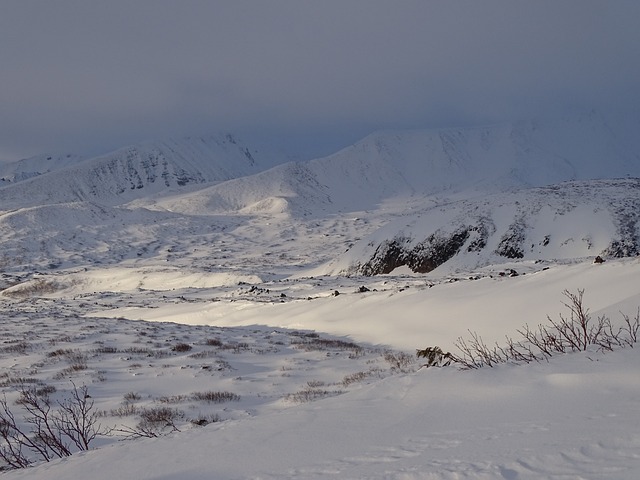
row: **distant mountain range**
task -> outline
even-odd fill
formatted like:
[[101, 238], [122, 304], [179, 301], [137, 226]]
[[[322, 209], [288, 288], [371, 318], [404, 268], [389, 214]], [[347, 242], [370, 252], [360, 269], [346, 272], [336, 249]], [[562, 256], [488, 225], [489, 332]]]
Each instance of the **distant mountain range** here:
[[268, 151], [248, 146], [230, 134], [156, 142], [122, 148], [110, 154], [90, 159], [85, 159], [68, 155], [52, 158], [43, 156], [0, 166], [0, 177], [5, 180], [0, 192], [0, 209], [79, 201], [88, 201], [110, 205], [122, 204], [128, 201], [182, 187], [188, 187], [219, 182], [242, 176], [253, 174], [287, 160], [286, 156], [275, 150]]
[[[328, 157], [296, 163], [273, 146], [253, 146], [229, 134], [150, 143], [123, 148], [107, 155], [88, 159], [71, 155], [38, 157], [0, 166], [0, 239], [5, 249], [4, 264], [18, 257], [38, 259], [36, 263], [55, 262], [56, 251], [79, 249], [78, 262], [99, 260], [101, 249], [119, 247], [118, 258], [129, 258], [127, 236], [134, 230], [139, 245], [161, 243], [162, 230], [156, 226], [172, 224], [172, 231], [180, 228], [181, 219], [208, 216], [272, 216], [288, 222], [303, 222], [335, 215], [374, 215], [383, 203], [392, 201], [399, 206], [398, 220], [369, 235], [321, 270], [327, 274], [369, 275], [389, 272], [401, 265], [417, 272], [428, 271], [444, 263], [473, 266], [506, 259], [569, 258], [597, 255], [638, 255], [638, 228], [640, 161], [640, 122], [636, 119], [606, 118], [596, 112], [562, 118], [469, 128], [374, 133], [359, 142]], [[206, 228], [189, 220], [191, 232], [206, 232]]]
[[305, 162], [283, 164], [252, 176], [239, 178], [173, 199], [163, 205], [175, 212], [194, 213], [193, 206], [213, 212], [285, 213], [297, 216], [319, 215], [371, 209], [386, 199], [397, 196], [426, 195], [450, 195], [464, 191], [473, 192], [501, 191], [505, 189], [547, 185], [570, 180], [635, 177], [640, 175], [640, 123], [606, 120], [599, 113], [593, 113], [544, 122], [534, 121], [474, 128], [374, 133], [359, 142], [328, 157]]

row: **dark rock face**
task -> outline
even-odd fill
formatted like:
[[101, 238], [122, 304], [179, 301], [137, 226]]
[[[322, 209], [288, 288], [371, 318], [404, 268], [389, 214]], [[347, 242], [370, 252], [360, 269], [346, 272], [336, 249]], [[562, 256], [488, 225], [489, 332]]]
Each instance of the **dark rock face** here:
[[470, 236], [475, 236], [471, 241], [467, 249], [468, 252], [480, 252], [486, 247], [489, 236], [495, 232], [495, 227], [489, 219], [485, 218], [481, 218], [479, 224], [469, 229]]
[[[345, 272], [349, 274], [372, 275], [388, 273], [401, 266], [407, 266], [415, 273], [428, 273], [454, 257], [460, 257], [460, 265], [472, 267], [508, 259], [570, 258], [599, 257], [634, 257], [640, 255], [640, 179], [627, 178], [606, 180], [573, 182], [447, 203], [429, 209], [412, 219], [398, 221], [395, 236], [386, 236], [369, 243]], [[391, 228], [387, 228], [387, 235], [393, 235]], [[610, 236], [605, 240], [600, 230]]]
[[468, 240], [472, 227], [463, 226], [451, 233], [438, 230], [412, 248], [405, 246], [410, 243], [410, 239], [404, 238], [399, 238], [381, 243], [370, 260], [361, 267], [360, 273], [365, 276], [389, 273], [400, 266], [408, 266], [414, 273], [428, 273], [444, 263], [457, 254]]
[[406, 252], [402, 243], [407, 243], [407, 239], [396, 239], [398, 240], [384, 241], [379, 245], [371, 259], [361, 267], [361, 274], [365, 276], [371, 276], [379, 274], [388, 274], [396, 268], [406, 264]]
[[512, 259], [519, 259], [524, 257], [524, 250], [523, 246], [525, 239], [525, 223], [521, 220], [517, 220], [512, 224], [502, 237], [495, 253], [500, 256]]
[[636, 241], [631, 240], [627, 239], [617, 240], [612, 241], [608, 248], [603, 252], [603, 255], [608, 256], [619, 258], [627, 257], [631, 257], [640, 255], [640, 247]]
[[636, 256], [640, 255], [640, 248], [638, 236], [636, 233], [638, 230], [638, 221], [637, 214], [628, 213], [626, 214], [621, 214], [618, 218], [617, 232], [620, 238], [612, 241], [607, 249], [602, 254], [618, 258]]
[[427, 273], [433, 270], [447, 261], [459, 252], [469, 237], [469, 227], [461, 227], [452, 234], [447, 235], [436, 232], [420, 243], [411, 251], [407, 254], [407, 264], [414, 273]]

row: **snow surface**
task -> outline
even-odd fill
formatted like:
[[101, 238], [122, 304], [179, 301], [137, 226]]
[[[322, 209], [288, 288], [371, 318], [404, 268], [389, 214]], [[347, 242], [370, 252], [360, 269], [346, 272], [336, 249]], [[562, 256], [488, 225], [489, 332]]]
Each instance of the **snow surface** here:
[[[593, 114], [567, 125], [574, 138], [553, 136], [555, 125], [530, 124], [433, 133], [379, 134], [324, 160], [287, 164], [249, 176], [241, 171], [190, 186], [143, 181], [143, 187], [116, 193], [123, 186], [120, 166], [109, 177], [107, 165], [127, 165], [122, 152], [107, 160], [82, 161], [0, 188], [1, 292], [0, 386], [13, 410], [20, 383], [55, 386], [54, 400], [64, 397], [74, 383], [87, 385], [104, 426], [120, 429], [96, 442], [96, 449], [0, 476], [10, 479], [288, 479], [292, 478], [389, 479], [640, 479], [640, 345], [605, 353], [597, 350], [554, 356], [547, 362], [470, 370], [422, 367], [415, 350], [436, 345], [453, 352], [457, 338], [476, 331], [487, 343], [500, 342], [527, 324], [534, 327], [567, 312], [562, 291], [582, 290], [592, 318], [606, 315], [615, 323], [640, 313], [640, 259], [610, 257], [595, 265], [592, 258], [620, 232], [611, 205], [628, 205], [631, 220], [637, 200], [635, 180], [583, 183], [554, 187], [565, 203], [543, 204], [544, 190], [495, 194], [495, 189], [603, 175], [602, 155], [610, 156], [612, 177], [637, 170], [637, 151], [613, 135]], [[513, 223], [514, 198], [537, 212], [527, 218], [531, 239], [551, 235], [548, 250], [540, 248], [519, 260], [495, 256], [493, 247], [477, 253], [473, 262], [454, 259], [427, 274], [414, 274], [405, 267], [374, 277], [336, 276], [335, 266], [409, 224], [408, 231], [428, 233], [430, 226], [416, 219], [429, 218], [439, 226], [467, 215], [468, 208], [482, 205], [492, 216], [497, 232]], [[136, 427], [141, 409], [161, 406], [176, 409], [178, 431], [150, 439], [130, 439], [120, 430]], [[227, 138], [206, 146], [226, 161], [249, 158]], [[203, 401], [202, 392], [226, 392], [233, 395], [221, 403]], [[205, 170], [205, 155], [192, 154], [194, 179]], [[479, 184], [476, 158], [494, 162]], [[582, 169], [572, 170], [562, 158], [572, 163], [584, 153]], [[504, 168], [516, 156], [517, 174]], [[429, 183], [429, 171], [444, 175]], [[580, 243], [588, 233], [591, 249]], [[182, 144], [175, 158], [188, 154]], [[447, 179], [461, 180], [453, 189]]]
[[[278, 303], [275, 291], [270, 301], [215, 299], [216, 289], [193, 289], [188, 280], [169, 296], [158, 293], [55, 295], [47, 299], [5, 303], [5, 331], [32, 344], [24, 354], [3, 353], [4, 368], [14, 376], [29, 368], [32, 375], [68, 390], [68, 377], [52, 379], [68, 365], [47, 353], [66, 347], [87, 352], [88, 368], [69, 377], [87, 384], [100, 409], [117, 409], [127, 391], [141, 394], [140, 405], [163, 405], [161, 398], [177, 398], [172, 405], [193, 416], [215, 413], [223, 419], [203, 427], [182, 426], [181, 431], [156, 439], [105, 441], [99, 449], [21, 471], [5, 472], [4, 477], [37, 479], [72, 478], [202, 479], [207, 478], [602, 478], [633, 479], [640, 473], [638, 418], [640, 347], [605, 353], [594, 351], [559, 356], [541, 364], [508, 365], [463, 372], [453, 367], [424, 369], [412, 355], [413, 348], [437, 344], [447, 347], [469, 327], [491, 342], [527, 323], [545, 322], [544, 316], [563, 312], [561, 290], [585, 287], [585, 300], [594, 316], [607, 313], [616, 321], [620, 311], [633, 314], [639, 306], [640, 264], [636, 258], [597, 265], [584, 262], [521, 275], [452, 282], [430, 277], [433, 287], [419, 287], [425, 278], [378, 278], [379, 291], [326, 296], [326, 290], [342, 285], [339, 279], [325, 279], [321, 286], [306, 285], [313, 299]], [[334, 333], [339, 340], [361, 344], [362, 351], [340, 348], [304, 349], [310, 330]], [[189, 401], [190, 391], [234, 391], [242, 400], [212, 407]], [[401, 349], [412, 356], [404, 371], [393, 370], [383, 354]], [[300, 403], [293, 395], [315, 389], [324, 392], [317, 400]], [[176, 354], [168, 348], [178, 340], [194, 345], [190, 354]], [[105, 424], [128, 424], [133, 418], [101, 418]], [[218, 338], [227, 349], [206, 346], [207, 338]], [[121, 349], [121, 354], [98, 353], [100, 346]], [[292, 294], [300, 285], [280, 286], [280, 293]], [[130, 322], [123, 318], [143, 318], [154, 322]]]

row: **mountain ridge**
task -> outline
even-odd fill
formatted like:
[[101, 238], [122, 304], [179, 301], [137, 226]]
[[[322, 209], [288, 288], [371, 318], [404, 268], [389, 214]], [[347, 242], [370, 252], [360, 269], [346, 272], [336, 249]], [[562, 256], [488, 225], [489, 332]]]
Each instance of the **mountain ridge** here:
[[[116, 205], [144, 196], [182, 187], [222, 181], [258, 172], [282, 160], [278, 151], [261, 151], [249, 146], [231, 134], [221, 134], [213, 136], [159, 141], [124, 147], [108, 154], [62, 165], [54, 170], [18, 177], [18, 181], [0, 187], [0, 201], [4, 207], [11, 205], [19, 207], [50, 203], [64, 203], [78, 201], [90, 201], [111, 205]], [[17, 169], [19, 162], [4, 169]]]
[[632, 257], [640, 254], [640, 178], [574, 181], [548, 186], [498, 193], [436, 205], [416, 214], [393, 221], [356, 243], [352, 248], [315, 272], [319, 274], [354, 276], [359, 275], [368, 276], [391, 273], [399, 267], [407, 267], [414, 273], [428, 273], [441, 266], [470, 271], [474, 269], [515, 260], [535, 261], [603, 257]]
[[[305, 216], [371, 209], [390, 197], [415, 195], [454, 194], [467, 190], [471, 192], [497, 191], [514, 188], [542, 186], [564, 181], [640, 176], [640, 142], [630, 133], [618, 134], [600, 114], [592, 114], [547, 122], [531, 121], [482, 127], [374, 133], [353, 145], [326, 157], [302, 162], [278, 165], [253, 177], [242, 177], [215, 185], [195, 194], [207, 197], [199, 203], [218, 213], [233, 212], [237, 213], [261, 211]], [[181, 203], [192, 205], [194, 200], [186, 198], [182, 201], [174, 199], [165, 207], [177, 212], [185, 208]], [[270, 211], [265, 205], [278, 205]]]

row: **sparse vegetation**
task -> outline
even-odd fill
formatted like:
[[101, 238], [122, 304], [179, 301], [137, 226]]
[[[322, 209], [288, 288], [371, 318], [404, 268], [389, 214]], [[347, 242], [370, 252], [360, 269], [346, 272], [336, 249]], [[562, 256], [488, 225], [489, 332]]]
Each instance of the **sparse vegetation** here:
[[129, 402], [125, 402], [120, 406], [107, 412], [101, 412], [101, 416], [105, 416], [124, 417], [136, 415], [140, 409], [134, 404]]
[[591, 348], [603, 351], [610, 351], [616, 348], [633, 347], [637, 342], [640, 329], [640, 308], [634, 318], [622, 313], [623, 321], [621, 326], [615, 326], [607, 316], [601, 316], [594, 320], [585, 306], [583, 300], [584, 290], [578, 290], [576, 294], [566, 290], [562, 292], [567, 300], [564, 304], [569, 311], [569, 316], [559, 315], [557, 319], [547, 316], [548, 324], [540, 324], [535, 330], [527, 325], [517, 331], [520, 337], [517, 341], [507, 336], [504, 346], [496, 343], [492, 346], [487, 345], [478, 333], [470, 331], [468, 338], [459, 337], [455, 345], [460, 353], [456, 355], [449, 352], [445, 353], [438, 347], [430, 347], [417, 351], [417, 356], [427, 358], [427, 366], [443, 366], [453, 362], [465, 369], [474, 369], [486, 366], [492, 367], [502, 363], [527, 363], [544, 361], [555, 355], [570, 352], [586, 351]]
[[48, 461], [69, 456], [75, 451], [88, 450], [92, 441], [98, 437], [110, 433], [97, 423], [98, 414], [93, 408], [94, 403], [86, 386], [77, 387], [73, 383], [73, 389], [67, 397], [55, 403], [50, 397], [51, 389], [22, 388], [17, 403], [25, 412], [24, 425], [17, 420], [15, 414], [9, 407], [6, 397], [0, 400], [0, 437], [5, 441], [0, 448], [0, 458], [11, 468], [23, 468], [29, 466], [36, 460]]
[[192, 399], [198, 401], [205, 401], [209, 403], [222, 403], [232, 401], [240, 401], [240, 396], [236, 394], [230, 392], [224, 391], [207, 391], [205, 392], [194, 392], [190, 395]]
[[428, 347], [424, 349], [417, 351], [417, 355], [420, 359], [420, 357], [425, 358], [427, 363], [424, 365], [428, 367], [435, 366], [449, 366], [454, 359], [451, 354], [447, 352], [443, 352], [441, 348], [437, 346], [434, 347]]
[[36, 296], [50, 294], [56, 292], [60, 287], [57, 282], [42, 278], [38, 278], [29, 282], [16, 286], [9, 290], [4, 290], [2, 293], [3, 295], [15, 298], [24, 298], [32, 296]]
[[13, 342], [6, 342], [10, 343], [2, 349], [8, 353], [21, 354], [25, 354], [30, 346], [28, 342], [22, 341], [17, 341]]
[[367, 371], [362, 371], [351, 374], [345, 376], [342, 381], [342, 385], [346, 387], [350, 386], [352, 384], [361, 382], [370, 377], [376, 375], [380, 375], [380, 369], [371, 369]]
[[394, 352], [388, 351], [384, 353], [384, 359], [389, 363], [390, 367], [393, 372], [408, 373], [414, 371], [416, 361], [414, 357], [404, 352]]
[[141, 400], [141, 395], [135, 392], [127, 392], [124, 396], [124, 400], [127, 402], [133, 402]]
[[343, 393], [343, 391], [337, 390], [329, 390], [320, 388], [316, 388], [307, 386], [303, 389], [299, 391], [285, 396], [285, 400], [290, 401], [296, 403], [304, 403], [316, 400], [322, 398], [330, 396], [334, 396]]
[[174, 432], [180, 431], [176, 424], [179, 420], [184, 418], [184, 413], [176, 409], [165, 407], [152, 407], [137, 410], [140, 420], [136, 426], [132, 428], [128, 427], [123, 427], [115, 431], [122, 433], [128, 438], [139, 438], [143, 437], [150, 438], [154, 438]]
[[326, 351], [330, 350], [349, 351], [353, 357], [357, 357], [363, 353], [363, 348], [360, 346], [352, 342], [336, 339], [319, 338], [318, 336], [306, 335], [298, 340], [292, 340], [292, 344], [293, 344], [307, 351]]
[[186, 343], [179, 343], [175, 345], [174, 345], [171, 350], [175, 352], [186, 352], [191, 350], [192, 346]]

